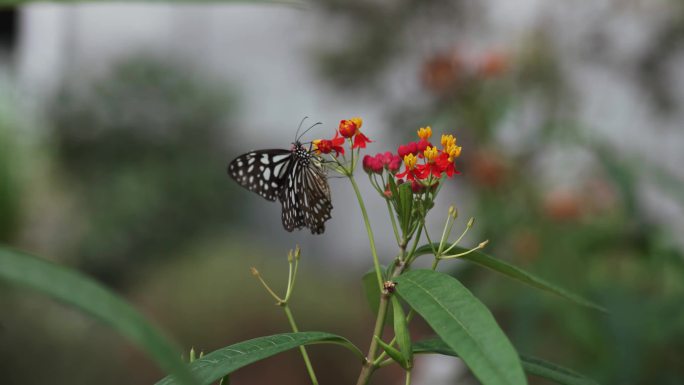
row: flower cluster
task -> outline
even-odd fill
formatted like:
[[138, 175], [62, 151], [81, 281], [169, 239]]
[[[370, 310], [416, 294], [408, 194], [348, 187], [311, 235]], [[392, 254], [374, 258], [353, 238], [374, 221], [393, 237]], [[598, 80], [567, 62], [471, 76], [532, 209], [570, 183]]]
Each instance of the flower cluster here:
[[[362, 159], [363, 170], [371, 177], [371, 182], [378, 191], [389, 199], [392, 195], [390, 185], [397, 186], [407, 183], [413, 193], [418, 193], [434, 191], [444, 177], [449, 178], [459, 173], [455, 167], [455, 159], [460, 156], [461, 150], [454, 135], [442, 135], [439, 146], [433, 144], [430, 140], [432, 136], [432, 130], [430, 126], [420, 128], [417, 132], [418, 140], [400, 145], [395, 153], [389, 151], [372, 155], [365, 155]], [[344, 175], [352, 176], [361, 149], [365, 149], [367, 144], [373, 142], [359, 130], [363, 123], [362, 118], [356, 117], [349, 119], [341, 120], [333, 138], [329, 139], [320, 139], [312, 141], [318, 154], [329, 154], [333, 161], [329, 166]], [[349, 160], [345, 155], [345, 142], [349, 145], [348, 150], [352, 153]]]
[[404, 178], [410, 181], [419, 181], [426, 186], [431, 186], [435, 180], [439, 179], [444, 175], [451, 177], [459, 172], [455, 169], [454, 162], [456, 158], [460, 156], [461, 151], [461, 147], [456, 144], [456, 138], [452, 135], [442, 135], [441, 140], [441, 150], [433, 145], [429, 140], [432, 135], [432, 131], [430, 127], [425, 127], [418, 130], [419, 141], [399, 146], [398, 151], [399, 156], [402, 157], [405, 167], [403, 172], [396, 174], [397, 178]]

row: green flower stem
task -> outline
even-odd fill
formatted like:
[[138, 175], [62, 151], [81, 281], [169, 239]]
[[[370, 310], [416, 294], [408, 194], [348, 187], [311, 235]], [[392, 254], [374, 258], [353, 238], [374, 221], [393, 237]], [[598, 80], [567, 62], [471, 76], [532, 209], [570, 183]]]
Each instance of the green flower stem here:
[[[369, 239], [371, 252], [373, 258], [374, 268], [380, 292], [382, 293], [380, 301], [373, 334], [368, 353], [357, 382], [357, 385], [366, 385], [376, 367], [372, 363], [378, 350], [378, 345], [376, 337], [380, 338], [385, 321], [389, 302], [389, 297], [383, 287], [383, 279], [373, 233], [365, 206], [358, 186], [352, 174], [350, 172], [348, 176], [356, 195], [362, 214]], [[392, 277], [398, 272], [398, 268], [394, 267]]]
[[[301, 353], [309, 375], [311, 379], [313, 385], [318, 385], [318, 381], [311, 363], [307, 352], [304, 346], [299, 347]], [[296, 324], [293, 316], [288, 304], [283, 302], [282, 306], [287, 317], [293, 332], [300, 332]]]
[[355, 192], [359, 205], [361, 209], [364, 222], [369, 239], [371, 252], [373, 260], [374, 268], [378, 282], [378, 286], [381, 292], [383, 291], [383, 281], [379, 259], [377, 253], [374, 237], [364, 202], [357, 184], [353, 176], [354, 175], [349, 174], [348, 176], [351, 183]]
[[417, 248], [418, 243], [422, 234], [422, 227], [419, 227], [415, 236], [413, 245], [410, 252], [407, 254], [406, 259], [406, 267], [407, 269], [415, 258], [415, 251]]
[[[374, 330], [373, 335], [367, 356], [364, 365], [357, 381], [357, 385], [366, 385], [370, 379], [370, 377], [374, 371], [378, 366], [376, 363], [376, 353], [377, 355], [379, 345], [377, 341], [381, 336], [384, 325], [390, 300], [390, 294], [382, 287], [380, 302]], [[396, 264], [392, 269], [390, 280], [395, 278], [400, 275], [406, 265], [402, 264], [398, 266]]]
[[453, 249], [463, 238], [474, 224], [474, 218], [471, 217], [468, 222], [465, 229], [464, 230], [457, 240], [447, 249], [443, 251], [443, 253], [447, 253]]
[[422, 227], [425, 231], [425, 235], [432, 250], [434, 255], [438, 255], [438, 251], [434, 248], [432, 240], [431, 240], [425, 223], [423, 220]]
[[390, 202], [386, 198], [386, 203], [391, 221], [392, 226], [397, 243], [397, 245], [401, 247], [402, 243], [402, 241], [399, 235], [395, 217]]
[[411, 383], [411, 370], [407, 370], [406, 372], [406, 376], [405, 385], [410, 385]]
[[382, 293], [380, 302], [373, 335], [367, 356], [366, 361], [363, 366], [357, 381], [357, 385], [366, 385], [377, 366], [373, 362], [378, 349], [378, 343], [376, 337], [381, 338], [382, 330], [384, 325], [389, 303], [389, 295]]

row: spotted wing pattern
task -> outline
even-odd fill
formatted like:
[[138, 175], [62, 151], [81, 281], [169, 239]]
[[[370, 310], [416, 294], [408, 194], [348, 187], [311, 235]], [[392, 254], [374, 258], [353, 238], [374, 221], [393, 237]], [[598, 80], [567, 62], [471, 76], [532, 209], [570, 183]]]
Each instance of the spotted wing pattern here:
[[228, 167], [228, 174], [239, 184], [243, 187], [258, 194], [269, 201], [275, 201], [279, 196], [281, 188], [281, 182], [289, 165], [292, 158], [292, 152], [284, 149], [269, 149], [249, 152], [238, 157], [231, 162]]
[[282, 222], [285, 229], [290, 232], [296, 229], [300, 229], [306, 225], [302, 208], [301, 207], [304, 196], [302, 178], [303, 180], [303, 162], [299, 159], [295, 157], [286, 173], [280, 193], [279, 199], [282, 206]]
[[303, 174], [304, 196], [303, 204], [304, 218], [307, 227], [311, 229], [312, 233], [323, 233], [325, 229], [325, 222], [331, 218], [331, 211], [333, 207], [331, 201], [330, 190], [325, 173], [320, 163], [313, 160], [311, 164]]
[[242, 186], [270, 201], [280, 200], [282, 207], [282, 221], [284, 228], [288, 231], [308, 227], [313, 234], [322, 234], [325, 230], [325, 222], [331, 218], [332, 206], [327, 178], [319, 157], [297, 143], [293, 150], [282, 150], [278, 149], [254, 151], [245, 154], [238, 157], [228, 165], [228, 174]]

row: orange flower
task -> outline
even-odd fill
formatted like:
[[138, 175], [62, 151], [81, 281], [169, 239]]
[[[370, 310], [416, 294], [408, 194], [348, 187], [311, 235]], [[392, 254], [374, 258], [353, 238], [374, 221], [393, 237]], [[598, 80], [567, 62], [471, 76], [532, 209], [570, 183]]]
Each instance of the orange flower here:
[[358, 127], [354, 121], [352, 120], [341, 120], [339, 126], [339, 133], [345, 138], [350, 138], [357, 134]]
[[347, 120], [341, 120], [338, 129], [339, 133], [345, 138], [353, 138], [353, 143], [352, 148], [366, 148], [366, 144], [372, 142], [371, 140], [359, 131], [364, 121], [359, 117], [355, 117]]

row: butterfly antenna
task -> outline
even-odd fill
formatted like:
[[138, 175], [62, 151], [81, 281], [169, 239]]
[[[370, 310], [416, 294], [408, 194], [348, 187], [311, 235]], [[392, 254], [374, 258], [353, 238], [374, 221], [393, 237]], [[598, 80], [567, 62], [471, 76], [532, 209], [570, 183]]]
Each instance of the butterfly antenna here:
[[296, 138], [296, 142], [297, 141], [309, 131], [313, 128], [317, 126], [322, 124], [322, 122], [317, 122], [308, 128], [300, 135]]
[[295, 136], [295, 141], [297, 141], [299, 131], [305, 120], [308, 119], [308, 116], [305, 116], [300, 122], [297, 129]]

